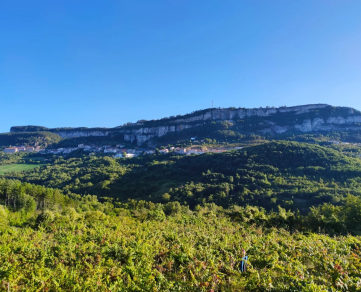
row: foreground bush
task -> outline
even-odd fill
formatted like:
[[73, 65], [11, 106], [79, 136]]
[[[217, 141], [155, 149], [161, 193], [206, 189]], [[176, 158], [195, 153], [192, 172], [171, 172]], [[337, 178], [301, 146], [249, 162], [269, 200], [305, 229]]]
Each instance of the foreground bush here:
[[8, 226], [8, 223], [7, 214], [4, 207], [1, 204], [0, 207], [0, 231], [2, 230], [6, 230]]
[[[0, 234], [0, 290], [5, 291], [273, 291], [359, 291], [361, 287], [361, 238], [352, 236], [332, 237], [320, 234], [303, 235], [298, 233], [291, 234], [285, 230], [273, 228], [269, 229], [232, 222], [226, 218], [217, 218], [214, 214], [182, 215], [159, 219], [145, 220], [135, 219], [127, 216], [117, 217], [104, 216], [99, 213], [88, 213], [83, 217], [74, 215], [76, 211], [72, 210], [69, 215], [62, 215], [64, 218], [71, 215], [73, 220], [63, 222], [49, 214], [41, 215], [42, 222], [36, 229], [28, 228], [16, 229], [12, 227]], [[240, 273], [238, 266], [243, 247], [249, 256], [249, 266], [247, 273]]]

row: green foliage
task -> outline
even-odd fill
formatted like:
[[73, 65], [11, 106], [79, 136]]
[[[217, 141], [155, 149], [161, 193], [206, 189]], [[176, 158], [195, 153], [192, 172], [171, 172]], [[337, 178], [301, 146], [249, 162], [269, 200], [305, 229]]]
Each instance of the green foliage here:
[[31, 171], [5, 174], [4, 177], [61, 189], [66, 192], [97, 195], [101, 197], [112, 197], [121, 201], [132, 199], [140, 199], [161, 202], [177, 201], [188, 204], [191, 208], [208, 203], [213, 203], [225, 207], [233, 205], [251, 205], [263, 207], [268, 210], [277, 208], [277, 206], [295, 211], [299, 209], [302, 213], [308, 213], [309, 207], [327, 203], [342, 205], [348, 195], [361, 196], [361, 159], [344, 154], [339, 150], [315, 145], [292, 142], [278, 141], [222, 153], [211, 153], [195, 156], [180, 156], [172, 153], [167, 155], [150, 155], [126, 160], [92, 156], [61, 158], [55, 159], [54, 164]]
[[9, 154], [5, 153], [2, 151], [0, 151], [0, 165], [5, 165], [17, 163], [22, 159], [22, 157], [26, 156], [27, 153], [23, 152], [13, 153], [15, 154]]
[[361, 222], [361, 198], [349, 195], [346, 200], [346, 202], [342, 209], [342, 212], [345, 217], [346, 215], [346, 220], [347, 228], [350, 230], [358, 231], [361, 236], [361, 228], [360, 230]]
[[13, 133], [14, 132], [32, 132], [47, 131], [50, 129], [42, 126], [35, 126], [29, 125], [27, 126], [15, 126], [11, 127], [10, 131]]
[[98, 221], [103, 221], [107, 219], [106, 215], [102, 212], [98, 210], [94, 211], [89, 211], [85, 212], [85, 219], [92, 223], [94, 223]]
[[42, 224], [43, 226], [47, 226], [54, 222], [55, 218], [55, 214], [51, 211], [50, 210], [46, 210], [39, 214], [38, 216], [36, 222], [37, 220], [37, 224]]
[[45, 156], [39, 156], [39, 154], [35, 153], [19, 152], [11, 154], [4, 153], [3, 151], [0, 151], [0, 165], [20, 164], [21, 163], [34, 164], [38, 164], [42, 163]]
[[25, 132], [21, 133], [13, 132], [8, 133], [0, 133], [0, 147], [17, 146], [32, 146], [36, 145], [44, 147], [53, 143], [57, 143], [61, 140], [60, 136], [54, 133], [48, 132]]
[[[96, 196], [62, 195], [59, 191], [16, 181], [0, 180], [0, 199], [8, 205], [8, 213], [0, 204], [0, 289], [22, 291], [222, 291], [332, 291], [343, 290], [358, 291], [361, 274], [361, 238], [357, 236], [329, 236], [323, 233], [339, 234], [338, 228], [343, 228], [343, 233], [359, 233], [361, 206], [361, 198], [348, 195], [342, 207], [325, 204], [311, 210], [307, 216], [278, 207], [276, 211], [269, 211], [257, 206], [232, 206], [226, 209], [213, 203], [196, 206], [194, 211], [176, 201], [162, 204], [145, 201], [130, 200], [124, 203], [115, 202], [110, 198], [104, 198], [101, 204]], [[241, 273], [239, 266], [243, 248], [249, 257], [247, 273]], [[30, 196], [39, 208], [24, 209]]]
[[115, 133], [110, 133], [109, 135], [105, 136], [89, 136], [81, 137], [69, 138], [65, 138], [60, 141], [57, 143], [52, 144], [49, 148], [57, 148], [76, 147], [80, 144], [95, 144], [99, 146], [106, 145], [111, 145], [122, 144], [126, 146], [128, 145], [133, 147], [134, 145], [128, 142], [124, 141], [124, 136], [123, 134]]
[[[326, 291], [360, 291], [361, 280], [361, 160], [355, 156], [361, 152], [350, 148], [328, 147], [284, 141], [267, 143], [234, 151], [189, 157], [172, 154], [142, 156], [131, 159], [118, 159], [80, 155], [57, 158], [54, 163], [28, 172], [7, 173], [0, 181], [0, 290], [9, 291]], [[204, 126], [203, 130], [209, 130], [209, 135], [218, 139], [246, 139], [240, 129], [254, 130], [262, 126], [256, 118], [244, 121], [225, 121]], [[241, 273], [239, 269], [243, 248], [249, 257], [247, 273]], [[302, 136], [307, 140], [320, 144], [319, 137]], [[326, 113], [306, 113], [302, 118]], [[282, 115], [287, 123], [292, 116]], [[339, 115], [343, 109], [337, 109]]]
[[101, 157], [88, 156], [80, 158], [68, 158], [66, 161], [64, 158], [60, 157], [55, 160], [53, 165], [48, 165], [39, 169], [32, 171], [5, 174], [5, 177], [15, 179], [21, 179], [21, 180], [37, 184], [42, 184], [48, 187], [63, 189], [65, 191], [77, 192], [81, 194], [88, 193], [96, 193], [100, 195], [105, 194], [109, 188], [108, 185], [126, 172], [126, 168], [122, 166], [114, 159], [107, 156]]
[[0, 207], [0, 231], [3, 231], [7, 229], [8, 227], [8, 223], [7, 214], [4, 207], [1, 204]]
[[[85, 216], [71, 222], [66, 215], [56, 215], [48, 210], [39, 215], [42, 220], [38, 229], [27, 227], [20, 229], [11, 229], [7, 232], [0, 233], [0, 254], [1, 290], [32, 291], [268, 291], [336, 291], [341, 290], [358, 291], [361, 274], [361, 237], [345, 236], [331, 237], [320, 234], [303, 235], [297, 232], [292, 234], [281, 228], [264, 228], [243, 222], [235, 222], [229, 218], [220, 215], [220, 209], [214, 206], [209, 206], [192, 215], [180, 214], [160, 220], [158, 217], [141, 220], [125, 215], [118, 217], [107, 216], [99, 211], [85, 212]], [[247, 273], [240, 273], [239, 266], [243, 248], [249, 257]], [[249, 209], [247, 216], [260, 216], [259, 210]], [[159, 206], [154, 208], [160, 212]]]
[[55, 189], [46, 188], [42, 186], [34, 185], [13, 180], [8, 180], [0, 179], [0, 201], [8, 208], [14, 211], [23, 211], [26, 213], [34, 211], [36, 207], [36, 209], [41, 210], [59, 208], [71, 204], [71, 200], [63, 195], [59, 190]]

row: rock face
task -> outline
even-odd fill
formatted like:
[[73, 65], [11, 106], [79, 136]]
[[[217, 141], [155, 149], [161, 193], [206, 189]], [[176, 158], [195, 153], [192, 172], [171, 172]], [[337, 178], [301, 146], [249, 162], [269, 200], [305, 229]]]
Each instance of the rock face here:
[[181, 124], [179, 125], [163, 126], [147, 127], [143, 127], [136, 129], [129, 129], [123, 130], [124, 134], [124, 140], [132, 142], [136, 141], [138, 145], [141, 145], [152, 138], [156, 137], [160, 137], [165, 135], [168, 133], [172, 132], [181, 131], [188, 128], [194, 127], [200, 125], [198, 124], [191, 124], [193, 125], [185, 124]]
[[79, 137], [96, 136], [107, 136], [109, 133], [109, 131], [81, 131], [77, 130], [79, 131], [58, 131], [54, 132], [63, 138], [74, 138]]
[[[142, 120], [137, 123], [129, 123], [123, 126], [114, 128], [66, 128], [48, 129], [44, 127], [40, 127], [42, 130], [54, 132], [64, 138], [84, 137], [91, 136], [124, 135], [125, 141], [136, 142], [139, 146], [155, 137], [160, 137], [172, 132], [180, 131], [214, 121], [218, 122], [223, 121], [240, 121], [248, 127], [243, 129], [252, 133], [277, 134], [292, 131], [305, 132], [345, 130], [361, 130], [361, 112], [351, 108], [341, 107], [334, 107], [324, 104], [316, 104], [291, 107], [246, 109], [242, 108], [208, 109], [194, 112], [188, 115], [166, 118], [159, 120], [146, 121]], [[24, 132], [37, 126], [31, 126], [21, 127], [11, 127], [11, 132]], [[253, 129], [249, 130], [249, 125], [251, 125]]]

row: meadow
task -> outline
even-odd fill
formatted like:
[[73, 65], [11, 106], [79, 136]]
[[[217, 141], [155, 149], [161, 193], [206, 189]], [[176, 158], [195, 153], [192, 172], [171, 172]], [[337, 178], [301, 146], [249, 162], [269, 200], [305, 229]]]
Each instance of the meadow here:
[[8, 172], [12, 172], [21, 171], [31, 170], [37, 167], [39, 167], [44, 165], [46, 164], [12, 164], [8, 165], [0, 165], [0, 175], [2, 175]]

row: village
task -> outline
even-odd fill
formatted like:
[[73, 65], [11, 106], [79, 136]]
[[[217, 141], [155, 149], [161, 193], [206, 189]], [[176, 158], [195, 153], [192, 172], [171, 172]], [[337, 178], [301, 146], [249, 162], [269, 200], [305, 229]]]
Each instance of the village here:
[[95, 145], [90, 145], [80, 144], [76, 147], [71, 147], [52, 149], [50, 148], [46, 149], [42, 149], [38, 146], [24, 146], [5, 148], [3, 152], [10, 154], [20, 152], [35, 152], [39, 154], [65, 155], [75, 151], [82, 150], [90, 153], [88, 155], [93, 155], [97, 153], [107, 153], [113, 155], [114, 158], [131, 158], [136, 157], [140, 155], [149, 155], [157, 153], [162, 154], [174, 153], [184, 155], [198, 155], [203, 154], [208, 152], [217, 153], [236, 149], [240, 149], [243, 147], [239, 147], [215, 148], [209, 149], [206, 147], [194, 147], [196, 148], [189, 147], [185, 148], [177, 147], [161, 147], [161, 149], [141, 148], [142, 147], [130, 148], [125, 148], [125, 145], [118, 144], [114, 146], [110, 145], [99, 146]]
[[[125, 148], [125, 145], [118, 144], [114, 146], [110, 145], [101, 146], [80, 144], [76, 147], [71, 147], [51, 149], [52, 148], [44, 149], [40, 149], [40, 146], [17, 146], [4, 149], [4, 153], [12, 154], [19, 152], [30, 152], [41, 154], [64, 155], [69, 154], [74, 151], [82, 150], [87, 152], [91, 155], [95, 155], [97, 153], [107, 153], [111, 155], [115, 158], [132, 158], [141, 155], [149, 155], [157, 153], [162, 154], [174, 153], [184, 155], [198, 155], [206, 153], [218, 153], [226, 151], [242, 149], [242, 147], [222, 147], [218, 148], [198, 147], [193, 147], [191, 146], [186, 148], [176, 147], [161, 147], [161, 149], [141, 148], [142, 147], [130, 148]], [[359, 144], [336, 141], [329, 141], [330, 143], [338, 145], [348, 145], [350, 144], [360, 146]], [[191, 141], [196, 142], [195, 138], [191, 138]], [[204, 143], [202, 139], [200, 143]]]
[[331, 143], [337, 145], [348, 145], [361, 146], [361, 143], [353, 143], [338, 141], [330, 140], [332, 141], [328, 141]]

